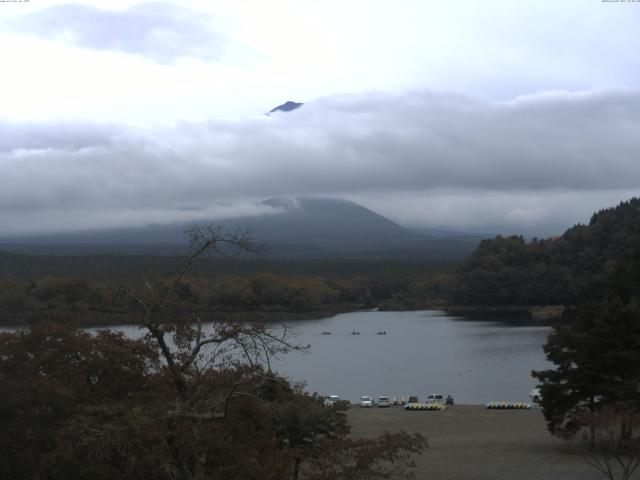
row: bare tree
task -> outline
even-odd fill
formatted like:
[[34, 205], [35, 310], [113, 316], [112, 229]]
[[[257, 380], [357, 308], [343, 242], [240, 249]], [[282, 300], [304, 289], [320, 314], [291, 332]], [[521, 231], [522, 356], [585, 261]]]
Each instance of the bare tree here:
[[581, 438], [581, 442], [587, 462], [610, 480], [628, 480], [640, 466], [640, 412], [636, 409], [609, 407], [605, 407], [600, 410], [584, 416], [583, 423], [586, 429]]
[[[183, 281], [197, 262], [206, 260], [212, 256], [234, 256], [242, 253], [261, 254], [264, 250], [264, 245], [256, 243], [250, 231], [240, 229], [232, 233], [227, 233], [218, 227], [193, 226], [187, 233], [190, 240], [190, 252], [171, 278], [160, 281], [145, 280], [139, 285], [117, 287], [117, 296], [127, 298], [138, 308], [140, 325], [157, 345], [180, 399], [184, 401], [183, 408], [202, 397], [197, 391], [201, 384], [200, 379], [213, 369], [232, 366], [242, 367], [244, 372], [251, 370], [258, 376], [263, 369], [257, 367], [264, 364], [270, 371], [270, 359], [280, 354], [305, 348], [292, 342], [290, 332], [284, 324], [275, 327], [248, 321], [220, 319], [212, 322], [206, 329], [199, 315], [185, 316], [183, 311], [175, 310], [182, 301], [180, 290]], [[227, 392], [218, 392], [210, 397], [210, 415], [224, 415], [231, 397], [245, 395], [238, 383]]]

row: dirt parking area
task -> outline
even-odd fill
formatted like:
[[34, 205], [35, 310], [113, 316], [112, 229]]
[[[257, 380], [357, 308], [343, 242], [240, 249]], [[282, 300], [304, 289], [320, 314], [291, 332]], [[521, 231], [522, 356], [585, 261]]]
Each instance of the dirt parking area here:
[[417, 432], [428, 438], [429, 447], [416, 460], [416, 479], [459, 480], [594, 480], [605, 478], [587, 463], [577, 449], [553, 437], [548, 433], [541, 410], [488, 410], [481, 406], [455, 405], [444, 411], [406, 411], [400, 407], [382, 408], [351, 408], [348, 414], [354, 436], [361, 437], [377, 436], [385, 431], [405, 430], [410, 433]]

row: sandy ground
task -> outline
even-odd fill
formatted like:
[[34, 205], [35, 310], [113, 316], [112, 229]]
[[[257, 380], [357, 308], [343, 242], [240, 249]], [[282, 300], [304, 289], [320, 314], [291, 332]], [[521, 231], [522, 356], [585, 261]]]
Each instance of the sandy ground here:
[[593, 480], [606, 478], [588, 464], [576, 448], [554, 438], [547, 432], [545, 422], [540, 410], [488, 410], [481, 406], [455, 405], [444, 411], [406, 411], [399, 407], [383, 408], [351, 408], [348, 414], [354, 436], [361, 437], [376, 436], [386, 431], [404, 430], [410, 433], [418, 432], [428, 438], [429, 447], [421, 455], [416, 457], [416, 479], [491, 480], [573, 480]]

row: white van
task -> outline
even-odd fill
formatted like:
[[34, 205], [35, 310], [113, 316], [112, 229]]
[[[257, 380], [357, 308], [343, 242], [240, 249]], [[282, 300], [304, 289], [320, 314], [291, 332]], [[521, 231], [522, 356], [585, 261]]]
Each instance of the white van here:
[[442, 394], [436, 393], [438, 394], [430, 394], [427, 396], [426, 403], [434, 403], [445, 404], [445, 396]]

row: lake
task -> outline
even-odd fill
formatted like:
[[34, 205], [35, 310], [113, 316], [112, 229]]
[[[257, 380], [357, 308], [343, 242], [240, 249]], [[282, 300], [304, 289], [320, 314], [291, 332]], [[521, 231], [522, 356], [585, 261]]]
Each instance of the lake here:
[[[293, 381], [306, 381], [308, 391], [326, 395], [335, 394], [354, 402], [362, 395], [399, 397], [417, 394], [422, 399], [429, 393], [451, 394], [457, 403], [482, 404], [492, 400], [517, 401], [528, 401], [528, 392], [537, 384], [530, 374], [531, 370], [551, 368], [541, 349], [550, 327], [540, 326], [524, 326], [515, 322], [468, 320], [447, 315], [439, 310], [397, 312], [363, 311], [342, 314], [323, 319], [291, 321], [286, 324], [294, 328], [297, 343], [312, 346], [308, 353], [292, 352], [272, 362], [272, 368]], [[113, 329], [124, 331], [128, 336], [138, 337], [142, 334], [137, 326], [120, 326]], [[360, 335], [351, 335], [353, 330], [360, 331]], [[332, 335], [323, 335], [322, 331], [330, 331]], [[377, 331], [386, 331], [386, 335], [378, 335]]]
[[[295, 327], [298, 343], [311, 345], [311, 353], [292, 352], [272, 365], [275, 370], [295, 381], [305, 380], [309, 391], [325, 394], [336, 394], [355, 402], [361, 395], [398, 397], [412, 395], [423, 398], [429, 393], [451, 394], [457, 403], [474, 404], [495, 400], [516, 401], [529, 401], [528, 394], [537, 382], [530, 376], [531, 370], [550, 368], [550, 364], [545, 360], [542, 347], [550, 328], [543, 326], [525, 326], [504, 322], [470, 320], [449, 316], [440, 311], [423, 311], [395, 312], [365, 311], [342, 314], [330, 318], [288, 322], [290, 326]], [[353, 330], [360, 331], [360, 335], [351, 335]], [[323, 335], [322, 331], [330, 331], [332, 335]], [[377, 331], [386, 331], [386, 335], [378, 335]]]

